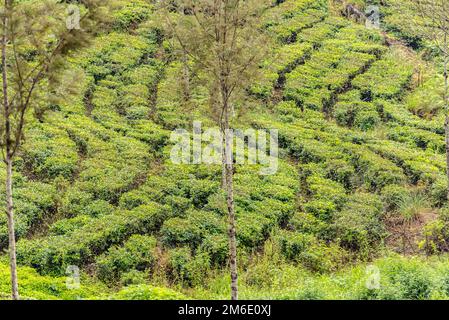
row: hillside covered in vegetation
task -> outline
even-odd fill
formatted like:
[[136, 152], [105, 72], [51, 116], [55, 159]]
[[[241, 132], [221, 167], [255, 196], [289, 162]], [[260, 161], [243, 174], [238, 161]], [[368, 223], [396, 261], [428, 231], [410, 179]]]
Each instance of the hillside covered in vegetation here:
[[[279, 129], [279, 168], [274, 175], [259, 175], [259, 165], [236, 165], [234, 174], [240, 297], [244, 299], [449, 299], [449, 211], [447, 204], [447, 191], [441, 61], [418, 31], [408, 29], [396, 8], [402, 0], [352, 1], [362, 12], [367, 5], [379, 5], [382, 29], [371, 29], [343, 14], [346, 2], [322, 0], [277, 0], [265, 8], [260, 27], [269, 33], [273, 44], [260, 68], [260, 76], [246, 89], [246, 106], [237, 110], [236, 128]], [[190, 165], [175, 164], [170, 160], [171, 132], [179, 127], [191, 131], [193, 121], [201, 121], [204, 127], [215, 127], [214, 114], [210, 112], [210, 89], [192, 71], [189, 81], [190, 97], [186, 104], [181, 77], [185, 72], [185, 61], [180, 60], [159, 24], [156, 3], [143, 0], [120, 0], [107, 32], [99, 33], [87, 47], [69, 56], [69, 74], [77, 74], [76, 93], [60, 103], [51, 104], [46, 114], [36, 117], [30, 114], [22, 148], [14, 162], [14, 188], [19, 286], [22, 298], [39, 299], [226, 299], [229, 295], [227, 216], [224, 194], [220, 184], [222, 166], [202, 164]], [[0, 298], [10, 297], [7, 219], [0, 215]], [[80, 287], [66, 284], [79, 269]], [[374, 275], [380, 281], [374, 287], [367, 285]], [[4, 166], [1, 162], [0, 178], [4, 181]]]

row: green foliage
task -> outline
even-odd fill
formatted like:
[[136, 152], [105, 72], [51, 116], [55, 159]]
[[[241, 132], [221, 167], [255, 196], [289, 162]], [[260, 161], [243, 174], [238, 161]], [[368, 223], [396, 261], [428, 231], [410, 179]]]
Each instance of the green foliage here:
[[151, 286], [145, 285], [136, 285], [130, 286], [124, 288], [115, 294], [110, 297], [111, 300], [185, 300], [186, 296], [180, 293], [170, 289]]
[[333, 270], [337, 267], [337, 263], [336, 259], [343, 254], [341, 253], [337, 247], [329, 247], [318, 241], [312, 234], [304, 234], [282, 230], [278, 236], [279, 245], [281, 252], [287, 259], [298, 262], [306, 268], [315, 272], [328, 272]]
[[75, 230], [68, 234], [54, 236], [41, 240], [24, 240], [19, 242], [17, 255], [18, 259], [21, 263], [33, 266], [40, 271], [45, 273], [60, 274], [67, 265], [82, 265], [92, 260], [112, 246], [122, 243], [130, 236], [134, 234], [155, 232], [159, 229], [163, 222], [169, 215], [167, 208], [156, 204], [137, 207], [131, 211], [118, 212], [92, 220], [87, 223], [80, 228]]
[[[20, 280], [19, 287], [21, 295], [21, 299], [29, 300], [65, 300], [88, 299], [93, 299], [97, 298], [100, 292], [107, 292], [107, 289], [100, 285], [81, 275], [80, 286], [81, 287], [69, 289], [67, 286], [66, 277], [55, 278], [39, 275], [34, 269], [27, 267], [20, 267], [18, 270], [18, 276]], [[0, 299], [10, 299], [10, 276], [8, 266], [6, 263], [0, 263]]]
[[155, 257], [156, 239], [150, 236], [133, 235], [126, 241], [122, 247], [113, 247], [108, 250], [108, 252], [96, 259], [97, 260], [98, 278], [110, 284], [116, 284], [122, 274], [134, 269], [142, 271], [150, 269], [155, 265]]
[[123, 6], [121, 9], [114, 14], [114, 26], [119, 30], [124, 30], [137, 25], [141, 22], [148, 18], [152, 10], [152, 6], [147, 2], [143, 0], [128, 2], [130, 1], [121, 1]]
[[393, 211], [398, 209], [401, 205], [404, 199], [408, 196], [409, 196], [409, 191], [406, 187], [399, 185], [388, 185], [383, 189], [381, 193], [382, 201], [383, 201], [385, 205], [385, 209], [388, 211]]
[[374, 63], [368, 72], [357, 77], [353, 80], [353, 84], [355, 87], [363, 92], [367, 92], [372, 98], [393, 98], [398, 97], [403, 94], [404, 90], [410, 83], [413, 72], [413, 67], [411, 63], [405, 63], [400, 51], [396, 51], [391, 53], [385, 58]]
[[385, 231], [381, 222], [382, 207], [382, 203], [377, 196], [370, 194], [359, 193], [352, 196], [342, 210], [343, 211], [337, 213], [332, 227], [335, 229], [335, 234], [339, 239], [344, 247], [350, 249], [359, 251], [363, 255], [369, 254], [367, 253], [378, 245], [385, 236]]
[[[279, 168], [275, 175], [261, 177], [257, 166], [237, 165], [234, 176], [240, 275], [240, 296], [244, 298], [283, 299], [422, 299], [447, 298], [449, 294], [446, 261], [395, 257], [374, 260], [389, 249], [382, 246], [385, 237], [384, 212], [402, 213], [404, 218], [414, 219], [425, 207], [443, 207], [447, 202], [444, 133], [441, 105], [440, 80], [428, 69], [430, 79], [415, 89], [413, 52], [404, 53], [399, 46], [386, 47], [382, 34], [330, 13], [327, 0], [274, 0], [273, 7], [265, 8], [261, 27], [272, 35], [271, 52], [260, 66], [261, 78], [254, 78], [244, 95], [251, 102], [244, 111], [237, 102], [235, 127], [278, 128], [280, 145]], [[87, 50], [75, 53], [68, 59], [74, 72], [79, 73], [79, 93], [68, 101], [55, 104], [41, 122], [32, 121], [25, 135], [24, 146], [14, 163], [14, 193], [19, 262], [34, 268], [43, 274], [63, 275], [68, 264], [86, 269], [118, 292], [83, 280], [81, 290], [67, 291], [63, 279], [37, 275], [32, 269], [20, 269], [19, 276], [23, 298], [66, 299], [87, 298], [132, 299], [228, 298], [228, 261], [227, 212], [224, 194], [220, 187], [221, 167], [202, 165], [188, 166], [174, 165], [168, 160], [170, 131], [177, 128], [189, 128], [193, 119], [209, 124], [218, 116], [210, 112], [209, 88], [203, 84], [209, 80], [198, 68], [191, 68], [191, 101], [185, 107], [179, 81], [183, 66], [154, 20], [154, 6], [146, 1], [121, 1], [110, 22], [113, 31], [98, 34]], [[446, 209], [425, 226], [420, 248], [430, 255], [448, 251], [449, 231]], [[380, 289], [366, 289], [367, 272], [359, 260], [369, 260], [381, 269]], [[384, 7], [386, 27], [415, 44], [415, 35], [407, 33], [392, 20], [391, 8]], [[6, 297], [9, 290], [7, 268], [0, 263], [0, 298]], [[7, 246], [6, 218], [0, 217], [0, 249]], [[186, 289], [186, 295], [149, 283]], [[4, 181], [4, 165], [0, 164], [0, 180]], [[416, 186], [423, 194], [422, 198], [413, 195]], [[350, 262], [354, 267], [340, 269]]]
[[201, 284], [210, 269], [210, 258], [208, 254], [201, 252], [197, 252], [193, 257], [190, 250], [188, 247], [180, 247], [169, 251], [168, 252], [168, 267], [170, 275], [173, 279], [185, 285], [190, 286]]

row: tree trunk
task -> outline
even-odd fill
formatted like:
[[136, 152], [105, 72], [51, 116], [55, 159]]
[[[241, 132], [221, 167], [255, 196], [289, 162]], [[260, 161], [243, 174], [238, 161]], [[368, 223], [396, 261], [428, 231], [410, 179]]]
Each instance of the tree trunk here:
[[3, 30], [1, 48], [2, 81], [3, 105], [5, 133], [5, 147], [4, 159], [6, 166], [6, 209], [8, 229], [9, 247], [10, 268], [12, 291], [12, 299], [18, 300], [19, 298], [17, 274], [16, 251], [14, 217], [12, 191], [12, 149], [11, 132], [10, 109], [8, 94], [7, 64], [6, 61], [7, 30], [8, 16], [9, 0], [4, 0]]
[[445, 33], [444, 42], [445, 47], [444, 60], [444, 73], [445, 89], [444, 93], [445, 113], [445, 133], [446, 155], [446, 164], [447, 184], [448, 182], [447, 191], [447, 199], [449, 202], [449, 95], [448, 64], [449, 54], [447, 51], [448, 46], [447, 45], [447, 36]]
[[224, 151], [224, 162], [225, 176], [223, 177], [225, 180], [226, 201], [227, 205], [229, 229], [228, 228], [229, 244], [230, 265], [231, 281], [231, 300], [238, 300], [238, 279], [237, 256], [236, 226], [234, 205], [233, 184], [233, 175], [234, 171], [232, 145], [233, 147], [233, 137], [230, 131], [229, 118], [230, 109], [226, 101], [224, 104], [224, 136], [225, 142]]
[[226, 137], [225, 133], [223, 133], [222, 146], [223, 144], [222, 153], [222, 179], [221, 183], [222, 189], [226, 191], [227, 186], [226, 182], [227, 180], [226, 175], [227, 177], [226, 166]]
[[8, 229], [9, 247], [10, 269], [11, 276], [12, 294], [12, 299], [17, 300], [19, 299], [18, 282], [17, 272], [16, 251], [15, 227], [14, 218], [13, 202], [12, 191], [12, 161], [7, 155], [6, 164], [7, 168], [6, 173], [6, 197], [7, 215]]
[[184, 106], [188, 105], [189, 102], [191, 98], [190, 87], [190, 74], [187, 55], [184, 52], [182, 59], [182, 65], [183, 65], [181, 81], [182, 81], [182, 90], [183, 100]]

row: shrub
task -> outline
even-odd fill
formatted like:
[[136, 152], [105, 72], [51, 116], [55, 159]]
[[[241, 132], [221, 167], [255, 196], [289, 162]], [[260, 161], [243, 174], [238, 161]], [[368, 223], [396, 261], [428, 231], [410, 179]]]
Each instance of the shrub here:
[[152, 10], [152, 6], [144, 1], [138, 0], [139, 1], [127, 2], [123, 2], [124, 6], [114, 14], [114, 26], [119, 30], [125, 30], [138, 23], [141, 22], [148, 17]]
[[289, 224], [294, 230], [300, 233], [307, 233], [317, 235], [321, 234], [327, 229], [327, 224], [323, 221], [315, 217], [314, 215], [306, 213], [299, 212], [294, 214], [294, 216], [290, 219]]
[[385, 205], [385, 209], [388, 211], [393, 211], [399, 208], [403, 199], [407, 197], [409, 194], [409, 192], [407, 188], [403, 186], [399, 185], [396, 185], [392, 184], [394, 185], [389, 185], [384, 188], [381, 193], [381, 198]]
[[97, 258], [97, 264], [98, 276], [101, 280], [112, 284], [116, 283], [122, 274], [134, 269], [139, 271], [143, 271], [152, 268], [155, 262], [155, 255], [154, 251], [156, 246], [156, 239], [151, 236], [134, 235], [121, 247], [113, 247], [109, 249], [107, 253]]
[[182, 294], [173, 290], [167, 288], [163, 288], [146, 285], [132, 285], [134, 286], [129, 286], [122, 289], [117, 293], [111, 296], [110, 299], [117, 300], [183, 300], [187, 298]]
[[447, 203], [447, 179], [445, 178], [438, 178], [432, 185], [430, 189], [430, 193], [431, 199], [434, 205], [440, 207]]
[[319, 242], [313, 235], [281, 230], [279, 234], [277, 235], [281, 252], [288, 260], [296, 261], [308, 269], [317, 272], [328, 272], [334, 270], [337, 266], [338, 259], [342, 259], [342, 253], [338, 246], [329, 247]]
[[249, 248], [255, 248], [263, 244], [263, 243], [267, 238], [271, 229], [272, 229], [276, 222], [271, 221], [267, 218], [258, 213], [252, 213], [246, 212], [238, 215], [236, 223], [237, 227], [237, 238], [240, 245]]
[[49, 229], [49, 234], [52, 235], [65, 235], [71, 233], [76, 230], [82, 227], [88, 223], [92, 220], [92, 217], [91, 217], [87, 215], [80, 215], [73, 218], [60, 220], [52, 224]]
[[433, 254], [441, 252], [445, 252], [449, 251], [449, 212], [447, 208], [444, 208], [440, 210], [438, 219], [434, 221], [429, 222], [424, 228], [424, 234], [425, 238], [420, 244], [420, 248], [424, 250], [428, 255]]
[[161, 229], [161, 241], [167, 246], [175, 246], [181, 244], [189, 245], [193, 248], [198, 247], [206, 236], [216, 234], [225, 233], [225, 225], [223, 220], [218, 216], [216, 214], [204, 211], [193, 211], [193, 210], [186, 213], [186, 218], [178, 218], [176, 217], [165, 221]]
[[62, 213], [66, 216], [72, 217], [83, 213], [85, 207], [89, 205], [93, 200], [93, 195], [87, 192], [83, 191], [75, 187], [71, 187], [65, 194], [62, 200], [61, 208], [60, 209]]
[[354, 178], [355, 172], [354, 167], [349, 164], [346, 160], [340, 159], [331, 159], [326, 162], [326, 178], [333, 180], [343, 185], [345, 189], [352, 189], [354, 185]]
[[227, 235], [223, 234], [214, 235], [206, 236], [201, 246], [200, 247], [200, 251], [207, 253], [210, 257], [210, 261], [212, 265], [217, 266], [224, 266], [228, 258], [229, 252], [229, 241]]
[[381, 202], [376, 195], [359, 193], [352, 196], [342, 210], [335, 215], [335, 219], [333, 225], [334, 230], [342, 245], [346, 248], [359, 251], [363, 255], [368, 254], [370, 250], [378, 245], [385, 236], [385, 231], [380, 219], [383, 207]]
[[428, 299], [430, 296], [432, 284], [428, 275], [417, 267], [413, 266], [406, 266], [401, 266], [391, 274], [391, 280], [395, 285], [399, 287], [402, 294], [402, 298], [404, 299], [421, 300]]
[[335, 203], [331, 201], [327, 200], [311, 200], [309, 201], [303, 205], [305, 212], [308, 213], [312, 214], [322, 220], [328, 220], [332, 218], [337, 209]]
[[307, 250], [312, 244], [316, 240], [314, 236], [309, 234], [304, 234], [296, 232], [293, 232], [282, 230], [279, 235], [279, 242], [281, 251], [287, 259], [295, 260], [299, 259], [300, 254]]
[[207, 203], [208, 197], [216, 192], [219, 188], [219, 182], [215, 181], [207, 180], [193, 180], [190, 188], [189, 193], [192, 202], [195, 207], [200, 208], [204, 207]]
[[174, 280], [188, 286], [193, 286], [202, 283], [210, 268], [210, 259], [207, 253], [197, 252], [194, 257], [191, 254], [190, 249], [186, 247], [179, 248], [168, 250], [168, 265], [170, 274], [173, 279]]
[[354, 120], [354, 125], [364, 131], [367, 131], [372, 129], [376, 126], [381, 122], [380, 116], [376, 110], [364, 110], [357, 113]]

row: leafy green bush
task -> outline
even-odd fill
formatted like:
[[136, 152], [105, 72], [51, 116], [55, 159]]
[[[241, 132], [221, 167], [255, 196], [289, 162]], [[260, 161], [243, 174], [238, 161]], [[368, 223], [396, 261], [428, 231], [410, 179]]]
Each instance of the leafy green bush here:
[[155, 255], [156, 239], [151, 236], [133, 235], [126, 241], [122, 247], [112, 247], [103, 255], [96, 259], [97, 263], [98, 277], [102, 280], [111, 284], [115, 284], [122, 274], [133, 269], [141, 271], [147, 270], [152, 268], [155, 262]]
[[152, 6], [145, 1], [138, 0], [133, 2], [126, 1], [122, 1], [123, 7], [114, 14], [114, 26], [119, 30], [124, 30], [131, 27], [148, 18], [152, 10]]
[[317, 272], [328, 272], [333, 270], [337, 267], [338, 259], [342, 259], [342, 252], [337, 246], [329, 247], [319, 242], [316, 237], [310, 234], [304, 234], [296, 232], [281, 230], [279, 234], [277, 235], [281, 252], [288, 260], [296, 261], [308, 269]]
[[202, 283], [210, 268], [210, 258], [208, 254], [201, 252], [197, 252], [193, 257], [190, 250], [191, 249], [184, 247], [168, 250], [168, 266], [170, 275], [173, 280], [188, 286], [196, 285]]
[[367, 254], [371, 249], [376, 247], [385, 236], [385, 231], [382, 223], [380, 219], [382, 213], [383, 207], [382, 203], [377, 196], [371, 194], [359, 193], [351, 197], [341, 211], [335, 214], [335, 219], [333, 225], [336, 235], [339, 239], [343, 247], [350, 249], [357, 250], [363, 255]]
[[385, 209], [389, 211], [393, 211], [399, 208], [400, 205], [404, 198], [405, 198], [409, 195], [409, 191], [406, 187], [399, 185], [388, 185], [382, 190], [381, 194], [382, 200], [385, 205]]
[[161, 229], [161, 241], [167, 246], [173, 246], [181, 244], [189, 245], [194, 248], [200, 245], [203, 240], [207, 235], [211, 235], [225, 233], [225, 225], [223, 220], [213, 213], [202, 211], [188, 211], [185, 218], [178, 218], [176, 217], [165, 221]]
[[167, 207], [155, 204], [138, 207], [130, 211], [117, 212], [94, 219], [70, 233], [41, 239], [20, 241], [18, 245], [17, 258], [20, 263], [32, 266], [41, 272], [55, 274], [61, 274], [67, 265], [76, 265], [81, 266], [89, 262], [112, 246], [120, 244], [133, 234], [138, 234], [151, 233], [157, 231], [170, 214]]
[[[80, 288], [67, 288], [67, 277], [61, 277], [55, 278], [47, 276], [40, 276], [34, 269], [27, 267], [18, 267], [18, 276], [20, 280], [19, 285], [19, 291], [23, 300], [65, 300], [88, 299], [94, 299], [99, 296], [100, 292], [106, 293], [108, 290], [99, 284], [94, 283], [82, 274], [81, 275]], [[0, 299], [10, 299], [11, 295], [10, 273], [9, 266], [5, 263], [0, 263]]]
[[117, 293], [110, 297], [111, 300], [184, 300], [187, 298], [183, 294], [167, 288], [163, 288], [146, 285], [136, 285], [132, 286], [129, 286], [122, 289]]
[[79, 215], [73, 218], [65, 219], [63, 219], [58, 221], [54, 223], [50, 226], [49, 233], [51, 235], [65, 235], [71, 233], [89, 223], [92, 219], [92, 217], [87, 215]]

